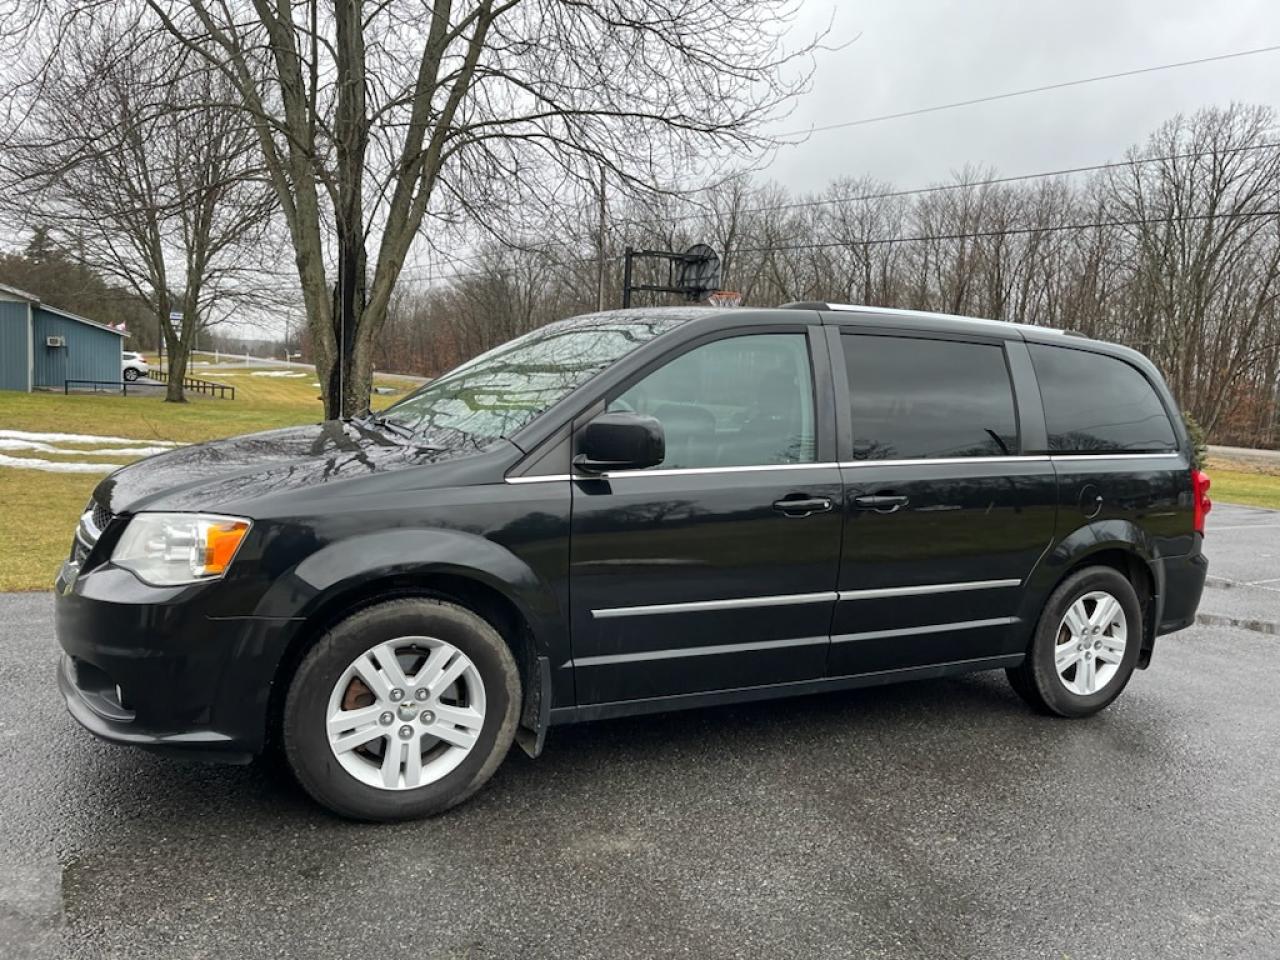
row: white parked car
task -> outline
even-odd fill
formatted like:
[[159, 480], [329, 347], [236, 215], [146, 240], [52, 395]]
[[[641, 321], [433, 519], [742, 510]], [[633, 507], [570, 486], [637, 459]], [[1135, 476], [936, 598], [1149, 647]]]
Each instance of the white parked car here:
[[134, 352], [122, 352], [122, 372], [124, 380], [132, 382], [149, 375], [149, 365], [141, 354]]

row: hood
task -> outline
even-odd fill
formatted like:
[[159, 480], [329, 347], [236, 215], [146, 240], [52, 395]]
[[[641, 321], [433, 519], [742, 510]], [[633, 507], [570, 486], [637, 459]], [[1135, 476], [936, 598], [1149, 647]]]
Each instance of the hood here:
[[94, 500], [114, 514], [131, 513], [143, 509], [188, 510], [216, 510], [233, 503], [391, 472], [475, 454], [483, 449], [468, 435], [432, 436], [432, 446], [424, 446], [370, 425], [344, 421], [328, 421], [317, 424], [280, 429], [187, 446], [130, 464], [107, 477], [95, 490]]

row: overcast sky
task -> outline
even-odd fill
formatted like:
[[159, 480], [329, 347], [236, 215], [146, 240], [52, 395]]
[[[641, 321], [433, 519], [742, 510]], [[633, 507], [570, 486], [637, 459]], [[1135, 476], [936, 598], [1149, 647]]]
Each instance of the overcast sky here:
[[[1128, 70], [1280, 44], [1280, 3], [1275, 0], [1036, 0], [806, 0], [794, 30], [797, 36], [820, 29], [834, 16], [833, 40], [859, 38], [844, 49], [819, 55], [812, 89], [796, 102], [793, 114], [775, 129], [788, 131]], [[799, 190], [818, 190], [835, 177], [868, 173], [906, 187], [936, 182], [967, 163], [995, 166], [1001, 174], [1019, 174], [1114, 160], [1172, 115], [1234, 100], [1280, 106], [1280, 55], [1280, 51], [1227, 61], [1186, 67], [853, 128], [817, 133], [801, 145], [783, 148], [762, 176]]]

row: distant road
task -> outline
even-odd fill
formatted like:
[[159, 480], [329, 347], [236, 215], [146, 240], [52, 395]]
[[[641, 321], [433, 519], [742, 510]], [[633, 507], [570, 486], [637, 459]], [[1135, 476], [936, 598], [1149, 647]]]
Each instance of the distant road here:
[[[217, 357], [217, 364], [206, 361], [194, 361], [193, 366], [198, 366], [203, 373], [215, 373], [219, 370], [240, 370], [258, 367], [265, 365], [295, 368], [315, 372], [314, 364], [270, 358], [255, 357], [250, 355], [208, 351], [192, 351], [193, 356]], [[376, 374], [424, 383], [430, 378], [404, 373], [399, 373], [383, 370], [374, 370]], [[237, 363], [228, 363], [227, 360], [240, 361]]]
[[1280, 450], [1268, 449], [1258, 449], [1228, 446], [1209, 445], [1208, 450], [1211, 455], [1237, 460], [1251, 461], [1263, 464], [1280, 466]]

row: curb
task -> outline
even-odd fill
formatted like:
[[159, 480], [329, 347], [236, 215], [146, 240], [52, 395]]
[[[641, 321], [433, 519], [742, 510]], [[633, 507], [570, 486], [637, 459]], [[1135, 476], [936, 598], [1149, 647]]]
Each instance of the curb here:
[[1280, 622], [1245, 618], [1239, 618], [1209, 613], [1197, 613], [1196, 622], [1203, 625], [1233, 627], [1267, 635], [1280, 635]]

